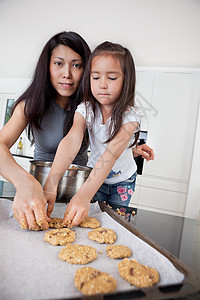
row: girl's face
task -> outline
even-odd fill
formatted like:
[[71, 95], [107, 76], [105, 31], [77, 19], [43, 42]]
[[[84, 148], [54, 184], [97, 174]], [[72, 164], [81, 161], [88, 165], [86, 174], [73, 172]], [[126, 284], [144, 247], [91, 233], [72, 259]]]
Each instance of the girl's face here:
[[99, 103], [103, 106], [111, 109], [118, 98], [122, 90], [124, 80], [124, 76], [121, 68], [119, 60], [111, 55], [107, 56], [103, 55], [101, 56], [97, 56], [93, 58], [91, 66], [91, 73], [90, 77], [91, 89], [93, 95]]
[[49, 70], [50, 68], [50, 79], [53, 86], [57, 93], [56, 97], [56, 101], [60, 104], [65, 104], [69, 97], [73, 95], [78, 89], [81, 78], [83, 71], [83, 64], [81, 56], [67, 46], [60, 45], [53, 49], [51, 56]]

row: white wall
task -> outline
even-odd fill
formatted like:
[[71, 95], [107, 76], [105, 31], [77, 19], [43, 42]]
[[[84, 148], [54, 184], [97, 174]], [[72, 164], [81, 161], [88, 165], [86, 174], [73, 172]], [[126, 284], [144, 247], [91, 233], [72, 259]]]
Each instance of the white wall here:
[[77, 31], [86, 39], [92, 49], [99, 43], [108, 40], [121, 43], [129, 48], [133, 54], [137, 66], [170, 67], [184, 67], [193, 68], [200, 67], [200, 0], [33, 0], [0, 0], [0, 77], [31, 77], [39, 55], [43, 46], [50, 37], [59, 32], [65, 30]]

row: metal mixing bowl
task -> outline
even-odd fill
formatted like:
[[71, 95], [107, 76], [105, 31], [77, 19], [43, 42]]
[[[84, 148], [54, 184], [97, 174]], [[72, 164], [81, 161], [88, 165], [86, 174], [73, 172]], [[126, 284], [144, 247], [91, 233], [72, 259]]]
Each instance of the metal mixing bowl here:
[[[71, 164], [69, 168], [65, 173], [61, 179], [58, 186], [57, 195], [57, 200], [61, 200], [70, 201], [70, 200], [76, 193], [88, 177], [92, 169], [88, 167], [72, 164]], [[44, 161], [39, 161], [33, 160], [31, 161], [30, 162], [30, 168], [29, 173], [31, 174], [40, 182], [42, 186], [44, 185], [47, 177], [51, 168], [52, 162]]]

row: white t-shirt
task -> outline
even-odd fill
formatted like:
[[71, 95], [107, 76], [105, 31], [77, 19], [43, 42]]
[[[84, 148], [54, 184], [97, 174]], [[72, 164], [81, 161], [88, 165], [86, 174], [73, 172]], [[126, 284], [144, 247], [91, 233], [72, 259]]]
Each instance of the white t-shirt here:
[[[89, 102], [87, 104], [81, 103], [77, 108], [76, 112], [78, 112], [84, 117], [86, 121], [86, 125], [89, 133], [89, 139], [91, 152], [87, 166], [91, 167], [93, 168], [98, 160], [104, 152], [107, 146], [105, 142], [109, 137], [109, 129], [111, 118], [107, 120], [106, 124], [103, 124], [102, 119], [102, 114], [99, 108], [95, 114], [95, 120], [92, 108]], [[133, 135], [129, 144], [117, 160], [105, 181], [108, 184], [112, 184], [127, 180], [130, 176], [134, 174], [137, 169], [136, 163], [133, 158], [132, 149], [128, 147], [133, 143], [134, 139]], [[129, 107], [124, 113], [122, 123], [123, 124], [130, 122], [137, 122], [138, 126], [135, 132], [139, 131], [139, 127], [141, 122], [142, 113], [134, 107]], [[102, 169], [106, 165], [106, 161], [102, 161]], [[86, 112], [86, 104], [87, 106], [87, 115]]]

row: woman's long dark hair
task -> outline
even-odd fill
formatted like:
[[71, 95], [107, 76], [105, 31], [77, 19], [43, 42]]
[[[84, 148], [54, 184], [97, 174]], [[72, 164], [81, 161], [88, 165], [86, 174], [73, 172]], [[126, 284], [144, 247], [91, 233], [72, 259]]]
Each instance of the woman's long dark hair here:
[[[55, 90], [52, 85], [50, 79], [49, 65], [52, 52], [58, 45], [62, 45], [70, 47], [74, 51], [80, 55], [83, 61], [83, 69], [84, 69], [91, 53], [89, 47], [83, 38], [78, 34], [74, 32], [68, 32], [64, 31], [57, 34], [50, 39], [46, 44], [43, 49], [38, 61], [33, 77], [32, 81], [30, 85], [22, 95], [18, 98], [13, 107], [13, 111], [20, 101], [26, 100], [25, 105], [25, 109], [24, 111], [28, 121], [28, 138], [31, 139], [31, 135], [33, 137], [32, 142], [34, 138], [32, 130], [33, 126], [38, 129], [42, 129], [40, 125], [43, 118], [50, 104], [50, 100], [55, 96]], [[79, 88], [76, 93], [70, 97], [70, 98], [65, 109], [69, 111], [65, 120], [63, 131], [63, 134], [66, 135], [69, 130], [72, 126], [74, 113], [78, 104], [82, 101], [82, 94]]]
[[[133, 58], [129, 50], [118, 44], [106, 41], [95, 48], [88, 61], [82, 80], [81, 86], [83, 93], [83, 99], [85, 102], [90, 101], [95, 116], [96, 105], [100, 105], [92, 94], [91, 89], [90, 82], [90, 78], [91, 66], [93, 58], [97, 56], [111, 56], [119, 60], [122, 71], [124, 75], [124, 80], [122, 89], [121, 93], [114, 106], [112, 111], [110, 129], [110, 135], [108, 139], [105, 143], [109, 142], [116, 136], [119, 131], [122, 124], [123, 114], [126, 110], [128, 106], [134, 106], [135, 102], [134, 100], [135, 94], [135, 87], [136, 79], [135, 66]], [[131, 147], [136, 144], [139, 136], [139, 131], [135, 135], [135, 139], [133, 144], [129, 147]]]

